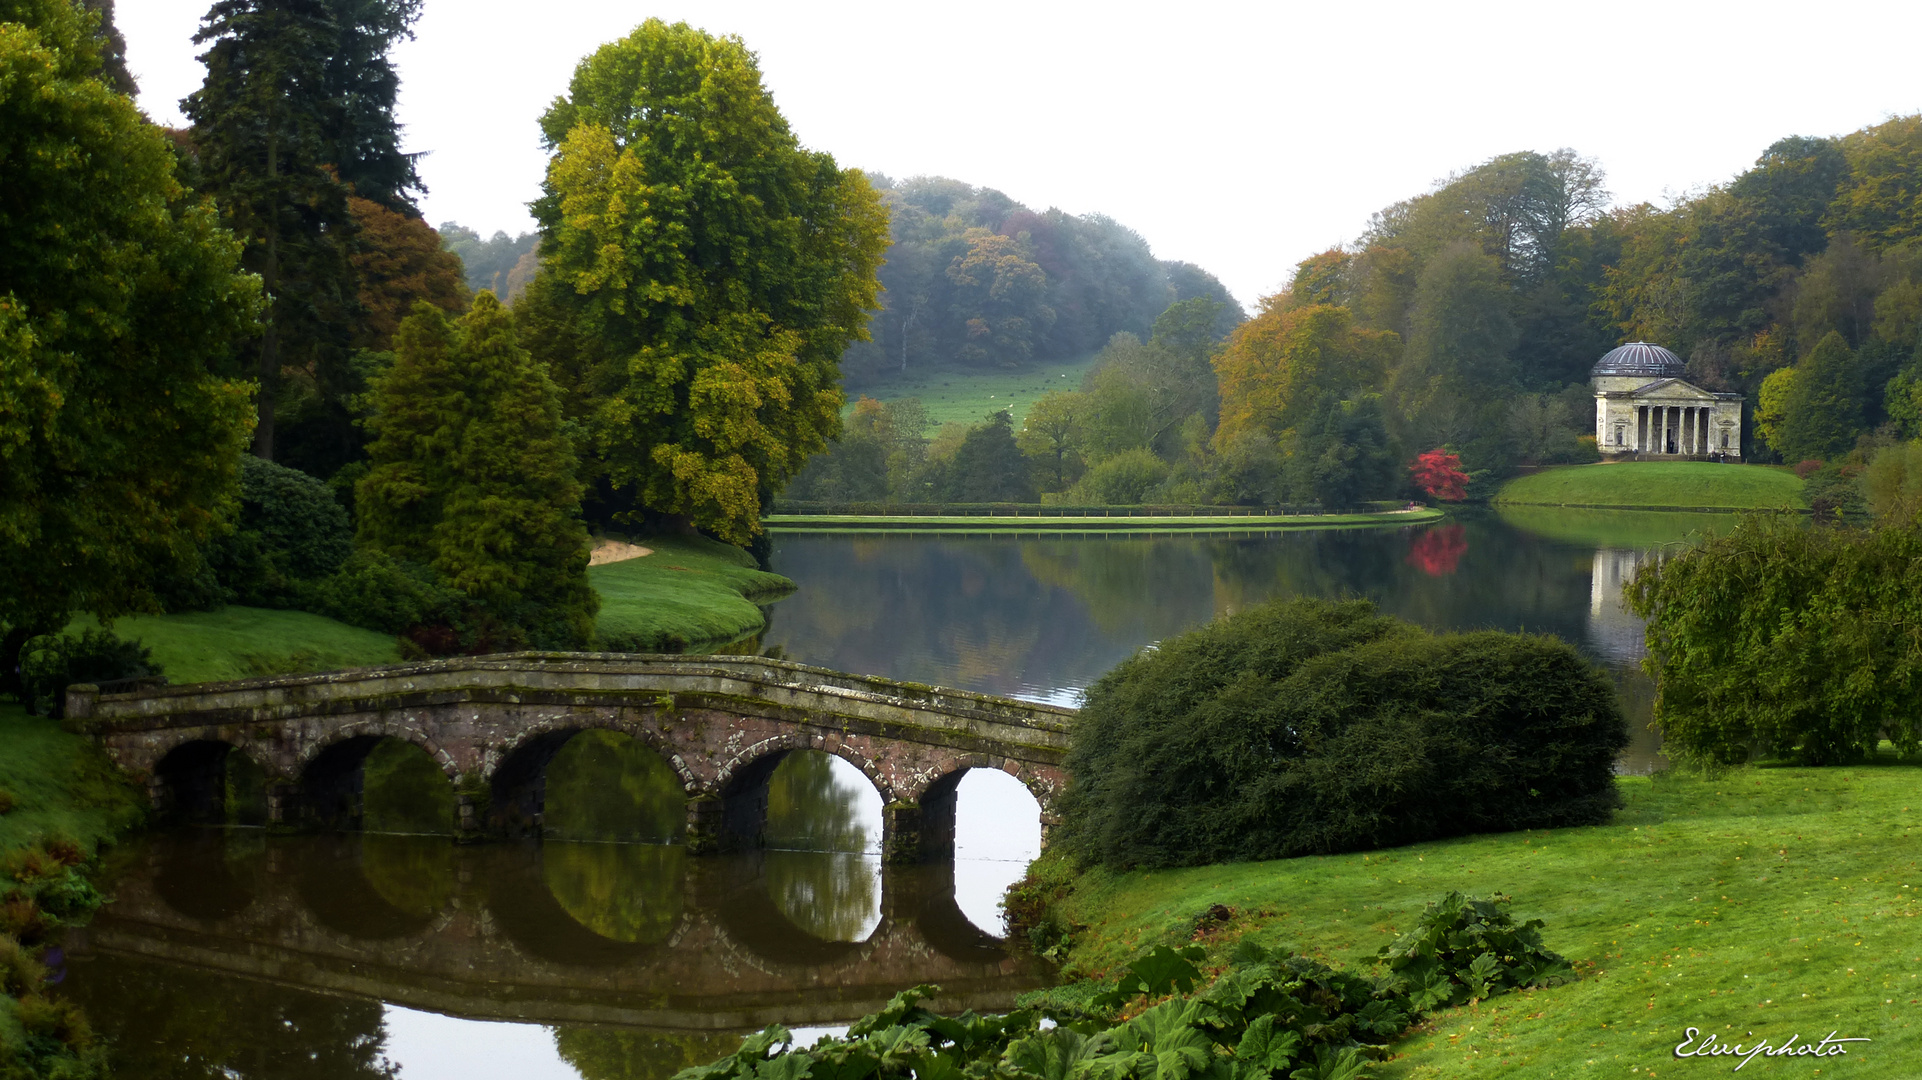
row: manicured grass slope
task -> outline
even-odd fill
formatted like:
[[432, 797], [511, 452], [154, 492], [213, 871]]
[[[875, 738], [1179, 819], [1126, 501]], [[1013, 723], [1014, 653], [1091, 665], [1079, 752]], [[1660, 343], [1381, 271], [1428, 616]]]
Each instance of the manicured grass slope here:
[[604, 645], [639, 651], [678, 649], [731, 642], [758, 632], [766, 622], [755, 600], [772, 599], [794, 589], [791, 580], [758, 570], [751, 556], [737, 548], [696, 536], [635, 537], [634, 542], [653, 549], [653, 555], [589, 568], [589, 579], [603, 600], [596, 627]]
[[1764, 466], [1718, 464], [1702, 462], [1629, 462], [1556, 468], [1514, 479], [1503, 486], [1493, 498], [1496, 503], [1527, 503], [1566, 506], [1661, 507], [1737, 509], [1803, 508], [1802, 481], [1787, 469]]
[[[150, 648], [169, 680], [176, 684], [246, 678], [264, 675], [399, 663], [400, 657], [394, 636], [357, 628], [312, 613], [231, 606], [214, 611], [115, 619], [112, 630], [122, 638], [137, 639]], [[72, 628], [75, 632], [92, 620], [81, 620]]]
[[1049, 391], [1077, 390], [1094, 360], [1094, 354], [1064, 363], [1031, 367], [1022, 371], [921, 369], [892, 374], [881, 380], [846, 392], [851, 403], [863, 395], [884, 401], [919, 397], [934, 423], [976, 424], [993, 412], [1011, 408], [1014, 427], [1020, 429], [1028, 407]]
[[1722, 1073], [1733, 1063], [1677, 1061], [1670, 1055], [1688, 1025], [1750, 1043], [1749, 1031], [1778, 1043], [1794, 1032], [1813, 1042], [1831, 1033], [1873, 1039], [1842, 1058], [1754, 1062], [1750, 1070], [1810, 1076], [1815, 1068], [1853, 1078], [1910, 1077], [1922, 1055], [1922, 925], [1912, 920], [1922, 913], [1922, 769], [1887, 765], [1852, 769], [1743, 769], [1715, 781], [1623, 778], [1627, 806], [1609, 826], [1469, 838], [1371, 853], [1153, 872], [1086, 873], [1061, 913], [1081, 925], [1071, 963], [1087, 973], [1111, 970], [1156, 942], [1185, 942], [1211, 904], [1228, 905], [1237, 913], [1227, 929], [1203, 940], [1220, 957], [1241, 937], [1352, 963], [1388, 942], [1428, 901], [1454, 888], [1473, 894], [1509, 893], [1517, 918], [1543, 918], [1545, 942], [1586, 972], [1581, 981], [1441, 1013], [1397, 1043], [1388, 1077], [1561, 1077]]

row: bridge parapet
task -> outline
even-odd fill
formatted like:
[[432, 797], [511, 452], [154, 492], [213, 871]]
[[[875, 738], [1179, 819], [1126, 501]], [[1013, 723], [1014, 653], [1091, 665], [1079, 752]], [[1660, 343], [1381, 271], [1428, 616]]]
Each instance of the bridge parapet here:
[[268, 776], [268, 817], [275, 822], [356, 815], [359, 761], [379, 738], [401, 738], [421, 746], [459, 787], [464, 831], [539, 831], [546, 764], [573, 733], [594, 727], [624, 731], [655, 749], [679, 775], [689, 798], [690, 841], [697, 847], [752, 844], [765, 817], [765, 784], [776, 760], [795, 749], [818, 749], [850, 760], [875, 784], [888, 808], [889, 851], [897, 857], [951, 850], [954, 782], [967, 768], [998, 768], [1020, 778], [1040, 803], [1045, 830], [1062, 784], [1074, 710], [981, 694], [850, 674], [778, 660], [741, 657], [529, 652], [220, 683], [112, 688], [77, 685], [68, 691], [66, 727], [94, 738], [122, 768], [148, 779], [157, 810], [180, 805], [183, 786], [211, 791], [226, 746], [248, 755]]

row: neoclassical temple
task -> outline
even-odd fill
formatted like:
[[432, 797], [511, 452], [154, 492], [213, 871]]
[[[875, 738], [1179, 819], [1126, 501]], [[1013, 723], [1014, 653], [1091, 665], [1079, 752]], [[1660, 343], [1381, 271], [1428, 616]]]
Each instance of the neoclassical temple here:
[[1685, 362], [1662, 346], [1636, 341], [1611, 350], [1592, 368], [1591, 379], [1596, 401], [1596, 436], [1599, 450], [1606, 457], [1645, 459], [1741, 459], [1742, 394], [1708, 392], [1684, 380]]

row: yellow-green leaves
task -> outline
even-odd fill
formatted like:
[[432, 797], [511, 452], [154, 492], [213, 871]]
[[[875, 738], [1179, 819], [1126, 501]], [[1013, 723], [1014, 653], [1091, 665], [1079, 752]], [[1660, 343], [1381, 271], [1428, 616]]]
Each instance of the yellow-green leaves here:
[[572, 419], [582, 420], [590, 436], [590, 467], [654, 511], [681, 515], [737, 545], [758, 534], [761, 500], [781, 487], [839, 431], [838, 359], [849, 342], [861, 338], [878, 289], [875, 273], [887, 241], [885, 211], [863, 175], [800, 147], [763, 85], [752, 55], [740, 41], [650, 19], [626, 39], [604, 46], [578, 67], [569, 92], [542, 120], [544, 137], [554, 152], [536, 212], [543, 228], [542, 278], [517, 314], [544, 330], [529, 340], [562, 380]]

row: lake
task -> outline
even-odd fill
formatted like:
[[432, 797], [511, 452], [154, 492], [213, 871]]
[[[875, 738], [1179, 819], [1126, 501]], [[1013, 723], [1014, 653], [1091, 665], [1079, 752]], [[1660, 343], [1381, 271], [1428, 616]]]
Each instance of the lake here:
[[[123, 1075], [160, 1078], [459, 1078], [502, 1076], [564, 1080], [655, 1080], [730, 1051], [743, 1031], [778, 1022], [805, 1034], [836, 1028], [918, 982], [940, 983], [948, 1008], [1002, 1009], [1052, 976], [1045, 966], [1002, 942], [997, 898], [1039, 848], [1035, 804], [1018, 782], [998, 772], [970, 772], [960, 788], [956, 859], [938, 866], [883, 868], [877, 857], [881, 800], [856, 769], [824, 754], [795, 754], [782, 763], [770, 792], [769, 851], [699, 858], [608, 826], [668, 797], [615, 747], [583, 745], [573, 770], [549, 781], [554, 825], [546, 842], [462, 846], [424, 835], [269, 836], [257, 829], [170, 829], [113, 852], [102, 881], [114, 899], [59, 957], [62, 982], [116, 1047]], [[1652, 553], [1726, 517], [1541, 510], [1463, 513], [1435, 526], [1249, 535], [982, 536], [777, 534], [772, 564], [800, 588], [775, 606], [757, 646], [808, 664], [1071, 705], [1081, 690], [1140, 647], [1275, 596], [1370, 597], [1385, 611], [1436, 629], [1492, 628], [1557, 634], [1603, 664], [1621, 686], [1636, 740], [1619, 767], [1641, 773], [1660, 765], [1658, 739], [1646, 730], [1652, 689], [1639, 670], [1641, 624], [1619, 606], [1620, 584]]]

